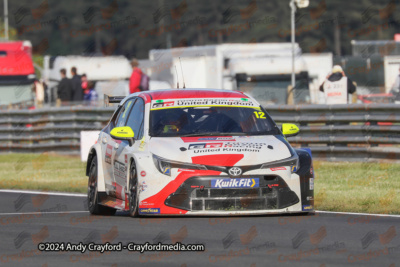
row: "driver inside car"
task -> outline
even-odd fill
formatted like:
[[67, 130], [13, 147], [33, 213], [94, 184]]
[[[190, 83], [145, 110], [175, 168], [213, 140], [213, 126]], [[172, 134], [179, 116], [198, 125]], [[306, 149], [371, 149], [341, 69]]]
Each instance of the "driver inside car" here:
[[163, 119], [162, 119], [161, 123], [163, 127], [162, 133], [175, 133], [179, 132], [182, 128], [182, 127], [186, 125], [188, 121], [187, 119], [187, 115], [179, 110], [171, 110], [166, 112]]

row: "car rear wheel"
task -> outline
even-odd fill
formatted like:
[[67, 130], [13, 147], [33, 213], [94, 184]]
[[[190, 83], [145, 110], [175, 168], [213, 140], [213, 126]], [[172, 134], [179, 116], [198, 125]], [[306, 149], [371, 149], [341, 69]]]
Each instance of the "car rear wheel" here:
[[88, 208], [89, 212], [94, 215], [114, 215], [116, 211], [116, 209], [109, 207], [103, 206], [98, 203], [97, 178], [98, 178], [97, 161], [97, 156], [94, 156], [91, 163], [89, 171], [88, 186], [88, 198], [87, 196]]
[[138, 215], [138, 183], [136, 167], [134, 162], [133, 160], [130, 167], [129, 182], [129, 212], [130, 216], [135, 217], [139, 216]]

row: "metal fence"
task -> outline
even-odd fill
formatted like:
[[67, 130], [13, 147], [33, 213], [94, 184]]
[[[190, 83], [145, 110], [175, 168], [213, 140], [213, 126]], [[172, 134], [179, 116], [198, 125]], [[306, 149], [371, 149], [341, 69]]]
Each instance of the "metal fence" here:
[[31, 153], [48, 151], [52, 151], [65, 154], [80, 154], [80, 132], [98, 130], [102, 129], [108, 121], [116, 107], [111, 107], [105, 108], [101, 107], [86, 107], [72, 106], [74, 107], [47, 108], [32, 110], [22, 110], [4, 111], [0, 113], [0, 152], [4, 153], [15, 152], [22, 152]]
[[269, 113], [278, 124], [291, 122], [300, 125], [300, 134], [295, 137], [288, 138], [291, 144], [302, 147], [310, 147], [315, 158], [328, 160], [365, 161], [400, 161], [400, 105], [392, 104], [354, 104], [352, 105], [319, 105], [297, 106], [270, 106], [266, 108]]
[[[390, 104], [354, 104], [352, 105], [323, 105], [289, 106], [285, 105], [267, 106], [266, 109], [272, 117], [278, 124], [285, 123], [294, 123], [300, 126], [300, 135], [288, 139], [295, 147], [310, 147], [315, 158], [329, 160], [364, 161], [400, 161], [400, 105]], [[21, 152], [27, 152], [32, 153], [48, 151], [69, 154], [80, 154], [80, 131], [101, 130], [109, 119], [115, 107], [102, 108], [96, 107], [79, 107], [75, 106], [46, 109], [9, 111], [0, 112], [0, 152], [4, 153]]]

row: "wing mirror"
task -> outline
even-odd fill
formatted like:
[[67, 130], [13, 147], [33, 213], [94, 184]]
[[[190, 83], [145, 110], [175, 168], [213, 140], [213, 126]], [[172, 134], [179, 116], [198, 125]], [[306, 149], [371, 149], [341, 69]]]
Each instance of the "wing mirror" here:
[[294, 124], [288, 124], [284, 123], [286, 124], [282, 124], [281, 129], [282, 132], [285, 137], [289, 137], [296, 136], [299, 132], [299, 128]]
[[113, 129], [112, 129], [110, 133], [111, 137], [117, 140], [126, 140], [129, 142], [129, 146], [132, 146], [134, 143], [134, 133], [130, 126], [126, 126], [124, 127], [116, 127]]

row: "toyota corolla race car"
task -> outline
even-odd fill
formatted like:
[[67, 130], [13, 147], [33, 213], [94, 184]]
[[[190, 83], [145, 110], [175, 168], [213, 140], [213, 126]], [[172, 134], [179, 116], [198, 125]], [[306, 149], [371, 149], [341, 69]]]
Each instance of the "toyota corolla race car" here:
[[114, 214], [116, 210], [129, 211], [131, 216], [144, 215], [232, 215], [311, 212], [314, 207], [314, 179], [311, 153], [307, 150], [292, 148], [285, 137], [296, 135], [299, 130], [294, 124], [283, 124], [280, 129], [255, 99], [241, 92], [236, 91], [201, 89], [176, 89], [140, 92], [124, 97], [110, 97], [110, 102], [118, 102], [119, 104], [108, 124], [100, 133], [96, 144], [91, 147], [88, 157], [86, 173], [88, 177], [88, 205], [90, 213], [107, 215]]

